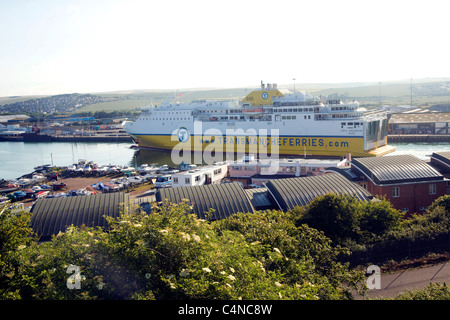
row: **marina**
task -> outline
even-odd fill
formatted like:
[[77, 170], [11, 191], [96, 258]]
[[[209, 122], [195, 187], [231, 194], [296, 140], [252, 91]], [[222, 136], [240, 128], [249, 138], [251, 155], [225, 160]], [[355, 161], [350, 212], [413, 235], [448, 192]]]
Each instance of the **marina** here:
[[[209, 165], [183, 163], [179, 165], [172, 163], [170, 152], [131, 148], [129, 143], [69, 143], [47, 142], [35, 143], [13, 142], [0, 142], [0, 159], [2, 164], [0, 171], [3, 175], [0, 188], [0, 202], [10, 201], [25, 204], [25, 207], [31, 207], [38, 199], [94, 195], [99, 193], [128, 192], [132, 198], [147, 197], [154, 197], [159, 189], [200, 186], [230, 182], [238, 183], [244, 188], [262, 188], [273, 179], [283, 179], [296, 177], [321, 176], [331, 168], [339, 169], [350, 165], [352, 161], [350, 154], [341, 159], [316, 159], [297, 157], [271, 159], [276, 165], [275, 172], [269, 172], [271, 162], [248, 155], [236, 160], [231, 159]], [[450, 145], [446, 143], [403, 143], [395, 144], [396, 151], [380, 158], [403, 155], [410, 155], [421, 160], [429, 161], [430, 155], [436, 152], [450, 152]], [[85, 160], [81, 158], [96, 159], [94, 160]]]
[[[166, 164], [170, 166], [176, 166], [172, 161], [170, 151], [160, 151], [146, 149], [142, 149], [138, 151], [130, 148], [130, 143], [73, 142], [68, 143], [60, 142], [47, 142], [31, 143], [4, 141], [0, 143], [0, 179], [15, 179], [21, 176], [32, 172], [34, 167], [44, 164], [52, 164], [55, 166], [67, 166], [77, 162], [80, 159], [89, 159], [98, 163], [106, 164], [128, 165], [138, 167], [144, 164], [157, 163], [161, 165]], [[398, 143], [392, 144], [397, 150], [391, 154], [411, 154], [416, 156], [421, 159], [426, 159], [432, 152], [439, 151], [450, 151], [450, 144], [446, 142], [424, 143], [416, 142], [414, 143]]]
[[[97, 226], [102, 221], [77, 221], [77, 215], [85, 218], [94, 203], [110, 201], [117, 207], [126, 199], [128, 205], [134, 204], [149, 214], [152, 209], [151, 203], [168, 201], [172, 203], [187, 201], [191, 203], [191, 209], [199, 218], [210, 220], [224, 219], [237, 212], [254, 212], [258, 210], [291, 210], [296, 206], [304, 206], [317, 197], [331, 193], [355, 195], [361, 201], [378, 201], [377, 197], [385, 195], [394, 208], [408, 214], [425, 212], [430, 204], [442, 195], [450, 193], [450, 151], [432, 152], [427, 162], [409, 154], [370, 158], [365, 157], [353, 158], [349, 155], [340, 161], [296, 158], [286, 158], [270, 161], [277, 169], [264, 178], [260, 173], [267, 173], [269, 162], [247, 155], [236, 161], [227, 161], [206, 166], [182, 165], [177, 168], [159, 164], [143, 164], [138, 167], [114, 165], [100, 165], [90, 160], [81, 160], [66, 167], [54, 167], [50, 165], [38, 165], [32, 173], [2, 185], [0, 190], [2, 202], [11, 202], [12, 207], [21, 210], [31, 210], [34, 226], [43, 240], [64, 230], [68, 225], [58, 225], [52, 232], [47, 226], [55, 226], [52, 222], [56, 217], [51, 213], [63, 206], [68, 219], [83, 224]], [[35, 216], [46, 216], [46, 223]], [[76, 212], [71, 209], [77, 207]]]

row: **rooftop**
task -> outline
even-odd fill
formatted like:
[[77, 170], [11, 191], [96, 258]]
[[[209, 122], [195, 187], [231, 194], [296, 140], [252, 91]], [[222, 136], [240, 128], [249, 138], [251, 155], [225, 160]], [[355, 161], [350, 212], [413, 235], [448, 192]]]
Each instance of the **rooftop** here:
[[354, 195], [358, 200], [369, 201], [373, 196], [366, 190], [357, 184], [350, 181], [341, 175], [336, 173], [329, 173], [321, 176], [300, 177], [284, 179], [269, 180], [266, 184], [266, 186], [281, 210], [290, 210], [297, 206], [304, 206], [308, 204], [317, 197], [325, 195], [329, 193]]
[[[216, 220], [226, 218], [236, 213], [241, 212], [245, 213], [249, 212], [254, 213], [254, 208], [244, 189], [237, 183], [225, 183], [219, 184], [193, 186], [189, 186], [173, 188], [160, 188], [156, 194], [156, 201], [162, 201], [165, 199], [172, 203], [181, 203], [184, 199], [188, 199], [193, 205], [193, 211], [199, 219], [212, 220]], [[212, 215], [208, 216], [210, 208], [214, 209]]]
[[103, 227], [107, 227], [107, 222], [104, 216], [119, 217], [124, 205], [129, 202], [129, 194], [121, 192], [115, 193], [101, 194], [86, 196], [68, 197], [41, 199], [34, 204], [30, 211], [32, 213], [31, 224], [33, 231], [41, 237], [48, 237], [65, 231], [68, 226], [73, 225], [79, 227], [83, 225], [90, 227], [94, 227], [98, 226]]
[[352, 161], [352, 167], [364, 175], [378, 185], [422, 181], [429, 181], [442, 180], [443, 176], [435, 169], [424, 161], [412, 155], [394, 155], [390, 156], [365, 158], [354, 158]]
[[254, 188], [252, 189], [245, 189], [245, 191], [251, 202], [256, 211], [257, 210], [273, 209], [274, 207], [272, 202], [268, 196], [267, 192], [267, 188]]
[[403, 113], [393, 114], [389, 120], [389, 124], [408, 123], [421, 123], [430, 122], [434, 123], [439, 122], [450, 122], [450, 113], [440, 112], [427, 112], [425, 113], [421, 112], [419, 113]]
[[22, 114], [16, 114], [14, 115], [1, 115], [0, 118], [0, 123], [6, 123], [10, 121], [17, 120], [28, 120], [30, 117], [26, 115]]
[[436, 152], [431, 155], [431, 163], [433, 163], [433, 165], [437, 165], [443, 172], [448, 173], [450, 172], [450, 151], [445, 151], [447, 152]]

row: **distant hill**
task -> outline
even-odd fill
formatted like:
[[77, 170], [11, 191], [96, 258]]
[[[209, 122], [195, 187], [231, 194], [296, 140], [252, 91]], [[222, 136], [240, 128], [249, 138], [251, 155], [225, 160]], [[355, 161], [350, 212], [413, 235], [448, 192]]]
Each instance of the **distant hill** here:
[[412, 91], [410, 82], [394, 83], [378, 83], [369, 85], [352, 87], [336, 87], [319, 90], [314, 92], [315, 95], [322, 95], [330, 98], [351, 99], [358, 100], [361, 104], [372, 105], [378, 105], [380, 100], [382, 104], [389, 104], [393, 105], [404, 104], [411, 104], [411, 94], [413, 105], [420, 106], [429, 106], [435, 104], [450, 102], [450, 79], [443, 79], [439, 81], [425, 81], [421, 82], [417, 81], [412, 81]]
[[45, 97], [28, 99], [26, 100], [22, 98], [18, 101], [5, 104], [0, 106], [0, 113], [45, 113], [49, 114], [57, 112], [58, 113], [62, 113], [73, 112], [87, 105], [103, 102], [110, 101], [112, 100], [107, 97], [102, 97], [89, 94], [82, 94], [75, 93], [71, 94], [64, 94]]
[[[173, 101], [186, 102], [199, 99], [242, 99], [251, 91], [260, 88], [258, 86], [239, 88], [199, 88], [172, 90], [168, 89], [164, 90], [142, 89], [84, 94], [74, 94], [58, 95], [47, 97], [10, 97], [0, 98], [0, 112], [18, 112], [22, 113], [41, 112], [71, 112], [121, 111], [140, 110], [143, 106], [158, 105], [169, 98]], [[380, 100], [383, 105], [409, 105], [411, 101], [411, 79], [400, 81], [369, 82], [335, 83], [295, 83], [296, 91], [308, 92], [314, 95], [329, 99], [356, 100], [363, 106], [376, 106], [380, 104]], [[450, 78], [430, 78], [426, 79], [412, 79], [412, 98], [414, 106], [429, 106], [446, 104], [450, 103]], [[294, 84], [278, 84], [278, 88], [293, 90]]]

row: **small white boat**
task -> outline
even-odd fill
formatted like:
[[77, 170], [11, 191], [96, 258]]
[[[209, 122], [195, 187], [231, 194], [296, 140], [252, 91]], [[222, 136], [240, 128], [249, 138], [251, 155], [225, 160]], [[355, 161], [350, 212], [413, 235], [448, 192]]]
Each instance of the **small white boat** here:
[[45, 176], [41, 174], [33, 174], [31, 179], [30, 182], [33, 183], [40, 183], [46, 180]]
[[128, 180], [128, 181], [134, 184], [139, 184], [143, 182], [142, 178], [141, 178], [137, 176], [132, 176], [126, 179]]
[[162, 173], [160, 172], [164, 172], [164, 171], [169, 169], [168, 165], [164, 165], [160, 166], [158, 169], [157, 167], [157, 172]]
[[106, 173], [108, 169], [106, 166], [100, 166], [96, 168], [97, 173]]
[[34, 186], [30, 188], [32, 189], [30, 190], [36, 191], [34, 192], [43, 191], [43, 189], [39, 186]]
[[84, 171], [82, 166], [79, 166], [73, 171], [78, 172], [83, 172]]
[[144, 179], [144, 181], [149, 181], [149, 180], [157, 178], [157, 175], [154, 173], [148, 173], [146, 174], [141, 176], [142, 179]]
[[17, 179], [16, 184], [18, 184], [19, 186], [23, 186], [21, 187], [29, 185], [31, 182], [31, 180], [26, 178], [22, 178], [18, 180]]
[[152, 165], [144, 164], [142, 164], [138, 169], [139, 173], [144, 174], [153, 172], [157, 172], [155, 171], [158, 170], [158, 168]]
[[127, 166], [123, 166], [120, 170], [120, 172], [124, 173], [127, 172], [133, 171], [136, 169], [133, 167]]
[[107, 168], [107, 172], [109, 173], [118, 172], [120, 169], [121, 168], [116, 165], [108, 165]]

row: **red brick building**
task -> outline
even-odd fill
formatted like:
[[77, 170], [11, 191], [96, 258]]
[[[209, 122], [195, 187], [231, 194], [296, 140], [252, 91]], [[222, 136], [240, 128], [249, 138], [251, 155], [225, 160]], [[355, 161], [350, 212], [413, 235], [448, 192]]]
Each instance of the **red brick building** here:
[[450, 194], [450, 151], [445, 151], [447, 152], [436, 152], [432, 154], [430, 160], [430, 164], [438, 170], [447, 180], [447, 194]]
[[424, 212], [433, 201], [447, 192], [447, 181], [442, 174], [426, 162], [412, 155], [398, 155], [394, 156], [389, 156], [369, 158], [356, 158], [352, 160], [351, 168], [351, 172], [358, 176], [357, 181], [361, 185], [374, 195], [384, 197], [392, 203], [393, 207], [409, 214]]

